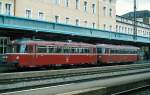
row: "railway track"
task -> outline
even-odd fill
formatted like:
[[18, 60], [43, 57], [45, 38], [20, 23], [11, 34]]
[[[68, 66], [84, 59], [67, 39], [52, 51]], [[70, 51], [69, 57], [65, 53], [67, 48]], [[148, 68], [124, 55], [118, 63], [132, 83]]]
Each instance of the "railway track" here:
[[55, 70], [49, 71], [51, 70], [45, 71], [40, 71], [26, 72], [8, 73], [0, 74], [0, 93], [8, 92], [11, 91], [15, 91], [32, 88], [48, 86], [52, 86], [69, 83], [76, 83], [88, 81], [94, 80], [98, 80], [102, 79], [115, 77], [128, 75], [135, 74], [139, 73], [150, 72], [150, 64], [133, 64], [131, 65], [127, 65], [103, 67], [82, 68], [74, 69], [59, 70]]

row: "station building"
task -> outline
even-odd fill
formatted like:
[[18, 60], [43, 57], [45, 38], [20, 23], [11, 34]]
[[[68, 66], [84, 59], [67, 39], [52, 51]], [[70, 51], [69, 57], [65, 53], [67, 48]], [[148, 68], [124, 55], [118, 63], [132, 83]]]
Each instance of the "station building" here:
[[[133, 24], [133, 20], [120, 16], [116, 16], [116, 4], [117, 0], [0, 0], [0, 14], [5, 15], [14, 16], [31, 19], [40, 20], [44, 21], [60, 23], [65, 24], [78, 26], [83, 27], [93, 28], [98, 29], [111, 31], [118, 32], [122, 33], [129, 34], [133, 35], [134, 33]], [[138, 21], [137, 26], [137, 35], [139, 36], [150, 37], [150, 26], [149, 24], [145, 24], [142, 22]]]

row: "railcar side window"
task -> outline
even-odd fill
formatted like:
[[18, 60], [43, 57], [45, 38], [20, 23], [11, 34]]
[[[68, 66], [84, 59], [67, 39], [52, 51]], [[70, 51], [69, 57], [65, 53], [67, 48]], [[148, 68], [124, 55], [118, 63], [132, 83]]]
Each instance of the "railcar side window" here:
[[71, 53], [76, 53], [75, 50], [75, 48], [73, 47], [71, 47]]
[[38, 46], [37, 48], [37, 52], [40, 53], [47, 53], [47, 47], [45, 46]]
[[105, 51], [106, 54], [109, 54], [109, 48], [106, 48]]
[[97, 48], [97, 53], [101, 54], [102, 52], [102, 48]]
[[79, 49], [77, 48], [75, 48], [75, 53], [79, 53]]
[[86, 48], [85, 51], [85, 53], [90, 53], [90, 52], [89, 48]]
[[61, 47], [57, 47], [56, 49], [56, 53], [62, 53], [63, 51]]
[[79, 53], [82, 53], [82, 48], [79, 48]]
[[48, 48], [48, 53], [55, 53], [55, 47], [51, 46], [49, 47]]
[[70, 49], [68, 47], [64, 47], [64, 53], [70, 53]]

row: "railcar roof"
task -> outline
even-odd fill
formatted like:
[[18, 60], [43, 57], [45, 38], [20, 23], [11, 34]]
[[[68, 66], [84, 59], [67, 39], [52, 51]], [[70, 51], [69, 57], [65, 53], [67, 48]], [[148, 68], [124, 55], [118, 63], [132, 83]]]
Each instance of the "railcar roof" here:
[[141, 49], [139, 48], [134, 46], [124, 45], [117, 45], [105, 44], [97, 44], [97, 47], [107, 48], [118, 49]]
[[49, 46], [56, 46], [54, 45], [61, 46], [67, 46], [80, 47], [96, 47], [96, 45], [89, 44], [85, 43], [81, 43], [80, 41], [80, 43], [74, 42], [65, 42], [51, 41], [37, 41], [30, 40], [26, 41], [15, 41], [12, 43], [17, 44], [23, 44], [32, 45], [36, 45]]

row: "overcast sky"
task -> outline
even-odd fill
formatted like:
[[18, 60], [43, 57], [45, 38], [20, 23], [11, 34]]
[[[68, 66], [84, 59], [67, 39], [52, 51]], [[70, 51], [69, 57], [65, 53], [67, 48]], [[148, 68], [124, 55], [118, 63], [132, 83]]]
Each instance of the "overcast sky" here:
[[[117, 15], [121, 15], [126, 13], [130, 11], [133, 11], [133, 1], [135, 0], [117, 0]], [[150, 10], [150, 0], [137, 0], [137, 10]]]

